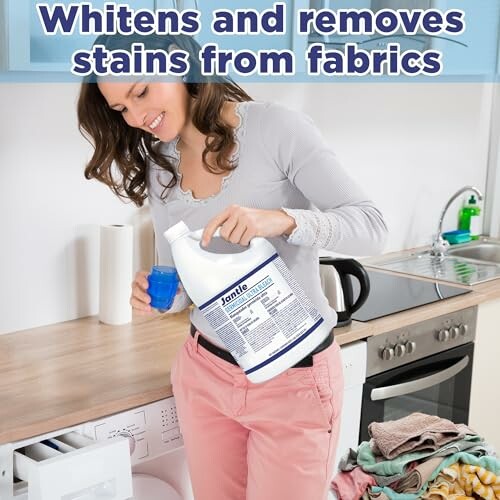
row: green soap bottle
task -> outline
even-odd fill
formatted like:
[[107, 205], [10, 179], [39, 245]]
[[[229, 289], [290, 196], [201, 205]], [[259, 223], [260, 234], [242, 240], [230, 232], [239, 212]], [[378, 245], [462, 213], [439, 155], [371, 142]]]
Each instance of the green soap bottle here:
[[481, 232], [480, 221], [481, 208], [477, 204], [476, 198], [473, 194], [469, 199], [467, 204], [463, 206], [459, 213], [459, 229], [464, 230], [470, 231], [472, 240], [477, 240]]

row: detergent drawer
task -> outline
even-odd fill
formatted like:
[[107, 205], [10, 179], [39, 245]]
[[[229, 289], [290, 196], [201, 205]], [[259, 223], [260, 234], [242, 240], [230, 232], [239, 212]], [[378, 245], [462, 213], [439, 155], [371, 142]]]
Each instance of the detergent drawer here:
[[129, 444], [127, 438], [115, 437], [104, 442], [97, 442], [74, 430], [58, 435], [46, 436], [38, 440], [19, 442], [14, 444], [12, 466], [13, 471], [12, 500], [93, 500], [97, 499], [116, 500], [125, 500], [132, 497], [132, 479]]

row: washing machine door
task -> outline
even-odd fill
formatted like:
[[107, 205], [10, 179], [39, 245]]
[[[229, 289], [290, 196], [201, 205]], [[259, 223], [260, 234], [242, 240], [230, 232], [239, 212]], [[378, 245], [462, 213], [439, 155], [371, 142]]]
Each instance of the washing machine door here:
[[145, 474], [133, 474], [132, 476], [134, 497], [133, 495], [133, 500], [182, 500], [182, 499], [178, 492], [171, 486], [165, 482], [153, 476]]

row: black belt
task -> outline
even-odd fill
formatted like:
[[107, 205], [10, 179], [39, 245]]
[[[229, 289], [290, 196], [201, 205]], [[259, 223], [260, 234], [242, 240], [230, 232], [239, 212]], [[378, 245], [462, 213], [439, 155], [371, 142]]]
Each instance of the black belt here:
[[[198, 337], [198, 343], [207, 350], [220, 358], [234, 365], [238, 365], [238, 364], [231, 354], [208, 341], [205, 337], [200, 334]], [[334, 339], [333, 329], [323, 342], [322, 342], [307, 356], [294, 365], [293, 368], [298, 367], [313, 367], [313, 355], [318, 353], [324, 350], [331, 345]], [[194, 337], [197, 330], [195, 326], [192, 323], [190, 327], [191, 336]]]

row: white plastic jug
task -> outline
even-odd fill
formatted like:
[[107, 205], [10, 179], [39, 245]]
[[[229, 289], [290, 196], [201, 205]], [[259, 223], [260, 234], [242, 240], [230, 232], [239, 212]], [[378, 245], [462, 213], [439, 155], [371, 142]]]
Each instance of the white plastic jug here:
[[258, 237], [252, 239], [248, 249], [242, 252], [229, 254], [219, 254], [207, 251], [201, 247], [200, 242], [203, 230], [193, 232], [181, 221], [164, 232], [164, 236], [170, 244], [174, 262], [183, 286], [193, 302], [199, 309], [250, 380], [256, 384], [272, 378], [294, 365], [316, 348], [329, 335], [329, 329], [324, 320], [270, 243], [266, 239]]

